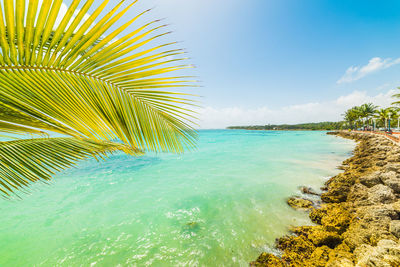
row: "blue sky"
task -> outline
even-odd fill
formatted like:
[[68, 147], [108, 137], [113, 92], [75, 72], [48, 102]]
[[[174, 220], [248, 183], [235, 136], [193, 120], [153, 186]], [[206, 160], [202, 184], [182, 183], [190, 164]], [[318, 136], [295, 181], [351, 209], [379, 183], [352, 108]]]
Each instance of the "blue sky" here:
[[147, 19], [164, 18], [174, 32], [169, 38], [182, 41], [181, 46], [187, 48], [191, 61], [197, 68], [189, 73], [200, 77], [203, 87], [190, 90], [202, 96], [201, 124], [202, 128], [218, 128], [233, 124], [255, 124], [304, 122], [340, 119], [340, 115], [348, 107], [367, 101], [372, 101], [380, 105], [388, 105], [391, 101], [390, 96], [395, 88], [400, 85], [400, 1], [316, 0], [299, 1], [292, 0], [140, 0], [126, 16], [126, 20], [138, 12], [150, 7], [156, 8], [147, 15]]

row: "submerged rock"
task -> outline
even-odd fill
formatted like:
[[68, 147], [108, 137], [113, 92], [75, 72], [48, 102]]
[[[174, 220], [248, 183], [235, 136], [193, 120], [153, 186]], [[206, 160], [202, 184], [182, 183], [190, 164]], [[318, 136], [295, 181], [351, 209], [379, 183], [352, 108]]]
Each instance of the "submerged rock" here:
[[198, 222], [190, 222], [186, 224], [185, 224], [183, 228], [183, 230], [188, 231], [196, 231], [200, 229], [200, 226]]
[[300, 188], [300, 189], [303, 194], [307, 194], [312, 195], [320, 196], [320, 194], [314, 191], [312, 188], [303, 186], [301, 187]]

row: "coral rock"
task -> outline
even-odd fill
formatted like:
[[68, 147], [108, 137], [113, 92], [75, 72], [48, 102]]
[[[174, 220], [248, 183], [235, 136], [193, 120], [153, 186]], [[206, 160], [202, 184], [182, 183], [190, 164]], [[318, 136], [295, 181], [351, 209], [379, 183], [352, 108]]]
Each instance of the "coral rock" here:
[[250, 263], [250, 267], [267, 266], [271, 266], [282, 267], [286, 266], [281, 259], [274, 255], [273, 254], [264, 252], [257, 258], [257, 260]]
[[394, 202], [396, 198], [394, 194], [393, 195], [393, 191], [390, 187], [380, 184], [375, 186], [374, 186], [368, 190], [368, 200], [372, 203], [389, 203]]
[[389, 226], [389, 230], [395, 237], [400, 238], [400, 220], [394, 220], [392, 221], [391, 221]]
[[310, 200], [298, 197], [292, 197], [287, 200], [288, 205], [295, 209], [301, 209], [308, 210], [313, 208], [313, 202]]

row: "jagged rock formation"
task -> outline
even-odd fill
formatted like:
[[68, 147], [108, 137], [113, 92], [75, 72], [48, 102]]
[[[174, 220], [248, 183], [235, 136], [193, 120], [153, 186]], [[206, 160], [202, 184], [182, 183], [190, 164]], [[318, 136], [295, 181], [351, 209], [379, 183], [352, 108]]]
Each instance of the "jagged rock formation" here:
[[321, 195], [322, 204], [319, 208], [304, 199], [293, 197], [288, 200], [288, 204], [310, 211], [309, 216], [316, 226], [307, 226], [297, 227], [291, 230], [292, 234], [277, 239], [276, 246], [283, 253], [279, 256], [268, 253], [262, 253], [256, 261], [250, 263], [251, 266], [326, 266], [331, 267], [338, 266], [400, 266], [400, 146], [381, 136], [348, 132], [329, 133], [346, 138], [354, 139], [359, 142], [354, 151], [354, 156], [344, 161], [341, 167], [344, 171], [328, 180]]

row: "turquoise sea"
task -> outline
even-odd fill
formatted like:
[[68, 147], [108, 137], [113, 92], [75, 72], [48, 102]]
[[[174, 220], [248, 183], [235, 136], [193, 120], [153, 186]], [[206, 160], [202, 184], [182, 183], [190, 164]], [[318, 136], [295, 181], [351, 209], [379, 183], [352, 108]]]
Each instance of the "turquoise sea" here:
[[335, 168], [349, 155], [355, 144], [351, 141], [326, 135], [325, 132], [218, 130], [200, 130], [197, 150], [182, 155], [164, 154], [148, 154], [138, 159], [121, 154], [113, 155], [106, 161], [89, 160], [81, 163], [75, 168], [59, 173], [51, 185], [35, 185], [29, 195], [23, 193], [22, 200], [0, 200], [0, 266], [215, 266], [246, 266], [263, 251], [272, 251], [275, 238], [287, 233], [289, 225], [311, 224], [306, 213], [293, 210], [285, 204], [285, 199], [294, 194], [299, 194], [298, 185], [310, 186], [317, 190], [327, 178], [340, 172]]

